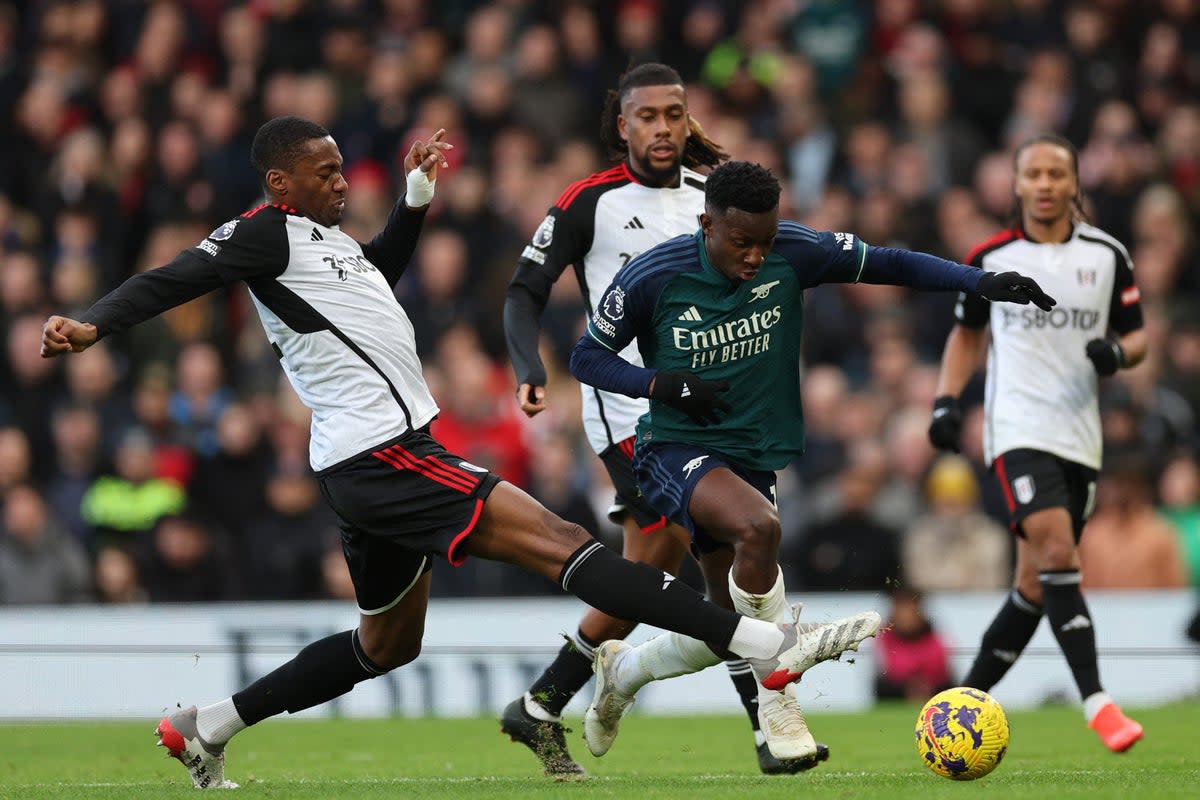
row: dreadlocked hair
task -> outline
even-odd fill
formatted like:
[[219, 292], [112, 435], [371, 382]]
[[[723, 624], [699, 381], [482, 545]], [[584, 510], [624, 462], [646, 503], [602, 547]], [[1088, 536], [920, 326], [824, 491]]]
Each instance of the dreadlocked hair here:
[[[683, 86], [682, 79], [676, 70], [664, 64], [651, 62], [633, 67], [621, 76], [617, 89], [607, 92], [601, 119], [601, 140], [615, 160], [624, 159], [628, 154], [628, 143], [620, 136], [618, 124], [622, 104], [632, 89], [648, 86]], [[711, 168], [729, 159], [729, 155], [706, 135], [699, 122], [689, 115], [688, 120], [690, 135], [686, 141], [682, 157], [682, 164], [690, 169]]]
[[[1022, 153], [1031, 146], [1039, 144], [1047, 144], [1063, 148], [1069, 153], [1073, 172], [1077, 183], [1076, 195], [1072, 198], [1071, 205], [1074, 219], [1091, 223], [1090, 218], [1084, 207], [1084, 191], [1079, 182], [1079, 156], [1077, 148], [1066, 138], [1057, 134], [1047, 133], [1034, 136], [1024, 141], [1015, 149], [1012, 160], [1014, 177], [1017, 173], [1017, 164]], [[1023, 219], [1023, 204], [1019, 197], [1015, 200], [1013, 213], [1009, 221], [1010, 227], [1018, 227]]]
[[705, 207], [712, 212], [723, 213], [732, 208], [751, 213], [765, 213], [778, 207], [781, 190], [780, 183], [770, 170], [758, 164], [745, 161], [729, 161], [716, 168], [707, 178], [705, 186]]

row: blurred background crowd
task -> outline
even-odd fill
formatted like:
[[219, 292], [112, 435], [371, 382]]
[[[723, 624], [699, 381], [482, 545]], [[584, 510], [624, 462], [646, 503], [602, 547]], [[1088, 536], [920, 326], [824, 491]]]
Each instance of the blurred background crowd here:
[[[551, 410], [530, 422], [518, 411], [501, 328], [505, 288], [523, 246], [565, 185], [609, 164], [597, 132], [604, 94], [631, 63], [665, 61], [686, 79], [691, 113], [732, 156], [766, 164], [784, 181], [783, 214], [819, 229], [854, 231], [865, 240], [961, 259], [1010, 217], [1012, 148], [1031, 134], [1059, 131], [1077, 145], [1089, 216], [1132, 252], [1152, 346], [1145, 363], [1103, 383], [1106, 464], [1083, 553], [1085, 586], [1131, 588], [1200, 585], [1200, 475], [1196, 421], [1200, 399], [1200, 0], [562, 0], [328, 0], [29, 0], [0, 6], [0, 604], [353, 598], [336, 529], [307, 465], [308, 415], [287, 385], [242, 286], [208, 295], [68, 359], [39, 359], [40, 326], [50, 312], [75, 316], [131, 274], [160, 265], [261, 198], [247, 152], [257, 125], [291, 112], [324, 124], [339, 142], [351, 188], [344, 229], [363, 240], [379, 229], [404, 183], [398, 167], [410, 141], [444, 127], [454, 145], [414, 260], [396, 292], [413, 321], [430, 385], [443, 411], [434, 432], [452, 450], [524, 487], [553, 509], [615, 543], [619, 531], [604, 517], [613, 489], [581, 433], [577, 388], [563, 366], [585, 316], [570, 272], [557, 284], [544, 324]], [[955, 297], [886, 287], [824, 286], [809, 292], [804, 352], [808, 454], [781, 474], [782, 558], [790, 590], [997, 589], [1009, 583], [1012, 544], [1001, 498], [981, 458], [981, 381], [972, 382], [963, 456], [938, 456], [925, 438], [938, 367]], [[551, 583], [506, 566], [472, 561], [458, 571], [438, 563], [434, 594], [486, 596], [557, 592]]]

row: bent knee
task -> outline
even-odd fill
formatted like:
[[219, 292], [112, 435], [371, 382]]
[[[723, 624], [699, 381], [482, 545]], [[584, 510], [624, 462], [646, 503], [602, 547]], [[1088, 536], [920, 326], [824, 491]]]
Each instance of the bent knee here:
[[736, 540], [744, 544], [777, 548], [781, 537], [781, 527], [778, 515], [772, 512], [765, 512], [752, 515], [740, 521], [734, 531]]

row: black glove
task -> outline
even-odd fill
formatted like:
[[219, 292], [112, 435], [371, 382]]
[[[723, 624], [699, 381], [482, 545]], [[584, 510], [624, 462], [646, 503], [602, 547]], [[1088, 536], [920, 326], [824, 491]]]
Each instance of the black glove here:
[[1088, 342], [1086, 346], [1087, 357], [1091, 360], [1097, 373], [1101, 376], [1109, 376], [1114, 374], [1125, 362], [1124, 352], [1118, 341], [1106, 338], [1097, 338]]
[[932, 418], [928, 431], [929, 438], [934, 447], [940, 450], [949, 450], [955, 452], [960, 452], [960, 439], [962, 424], [962, 412], [957, 398], [947, 395], [936, 397], [934, 404]]
[[732, 408], [728, 403], [718, 397], [718, 393], [726, 391], [730, 386], [726, 380], [712, 381], [706, 380], [689, 371], [668, 371], [657, 371], [650, 397], [664, 403], [687, 414], [693, 422], [701, 426], [719, 422], [718, 411], [728, 412]]
[[1056, 300], [1043, 292], [1041, 288], [1033, 279], [1016, 272], [1006, 272], [1002, 273], [986, 273], [980, 278], [975, 291], [989, 301], [1004, 301], [1022, 305], [1031, 302], [1044, 311], [1050, 311], [1056, 304]]

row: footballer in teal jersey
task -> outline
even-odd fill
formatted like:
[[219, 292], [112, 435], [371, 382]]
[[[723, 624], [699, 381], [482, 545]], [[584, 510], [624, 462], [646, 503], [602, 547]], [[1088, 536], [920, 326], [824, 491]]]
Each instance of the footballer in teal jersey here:
[[651, 401], [651, 411], [640, 419], [638, 440], [655, 439], [683, 442], [717, 451], [751, 469], [778, 470], [802, 452], [804, 437], [798, 370], [805, 289], [821, 283], [857, 281], [862, 273], [868, 248], [851, 234], [818, 233], [794, 222], [779, 222], [773, 246], [756, 270], [732, 280], [710, 263], [703, 231], [673, 239], [630, 265], [618, 275], [589, 322], [588, 336], [615, 352], [635, 337], [647, 367], [658, 370], [689, 371], [707, 380], [728, 382], [731, 408], [718, 424], [698, 426], [686, 412], [661, 401]]
[[[730, 161], [708, 175], [700, 232], [671, 239], [646, 251], [622, 268], [604, 293], [571, 357], [571, 373], [584, 384], [651, 400], [649, 412], [640, 419], [633, 466], [640, 490], [655, 510], [690, 530], [712, 601], [750, 616], [779, 623], [791, 618], [777, 557], [781, 528], [775, 504], [775, 471], [802, 452], [804, 443], [799, 381], [804, 289], [823, 283], [863, 281], [978, 293], [993, 300], [1054, 306], [1033, 280], [1016, 273], [993, 274], [925, 254], [868, 246], [851, 234], [816, 231], [778, 218], [779, 183], [767, 169], [747, 162]], [[604, 643], [596, 651], [596, 695], [584, 718], [585, 737], [594, 754], [606, 752], [636, 691], [649, 680], [692, 672], [708, 662], [688, 645], [665, 636], [632, 648], [622, 642]], [[792, 696], [768, 696], [760, 701], [759, 715], [769, 748], [777, 758], [810, 756], [817, 748]], [[879, 617], [870, 613], [847, 620], [845, 635], [856, 642], [875, 633]], [[632, 365], [618, 354], [635, 338], [646, 367]], [[628, 658], [639, 668], [617, 666]], [[776, 732], [779, 719], [789, 720]]]

